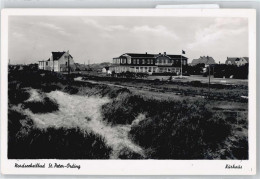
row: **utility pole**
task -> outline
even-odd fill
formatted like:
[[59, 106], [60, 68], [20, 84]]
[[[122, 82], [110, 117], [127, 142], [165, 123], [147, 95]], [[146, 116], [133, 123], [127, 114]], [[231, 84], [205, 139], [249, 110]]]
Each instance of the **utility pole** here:
[[53, 60], [53, 70], [52, 70], [54, 73], [54, 57]]
[[70, 75], [70, 55], [68, 50], [68, 75]]
[[209, 56], [207, 56], [208, 66], [209, 64], [208, 69], [209, 67], [209, 75], [208, 88], [208, 99], [210, 95], [210, 66], [209, 60]]
[[182, 76], [182, 53], [181, 55], [181, 78]]

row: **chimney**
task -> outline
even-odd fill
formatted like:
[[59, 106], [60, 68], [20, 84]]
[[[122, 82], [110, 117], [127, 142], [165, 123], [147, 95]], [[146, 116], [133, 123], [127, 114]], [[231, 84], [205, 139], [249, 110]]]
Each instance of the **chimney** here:
[[164, 52], [164, 55], [166, 55], [166, 52]]
[[145, 54], [147, 55], [147, 51]]

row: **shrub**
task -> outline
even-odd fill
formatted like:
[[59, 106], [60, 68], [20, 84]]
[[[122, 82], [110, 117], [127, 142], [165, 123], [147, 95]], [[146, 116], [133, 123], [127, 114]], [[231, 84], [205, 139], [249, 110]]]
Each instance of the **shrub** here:
[[92, 133], [87, 133], [86, 131], [82, 131], [77, 128], [68, 129], [66, 128], [58, 128], [60, 129], [52, 128], [48, 128], [44, 130], [33, 128], [30, 132], [28, 136], [24, 136], [16, 140], [14, 145], [9, 149], [8, 155], [10, 159], [104, 159], [109, 158], [111, 148], [107, 147], [105, 143], [103, 138]]
[[214, 152], [220, 144], [228, 137], [231, 131], [231, 125], [225, 121], [225, 119], [219, 116], [214, 116], [209, 110], [205, 108], [204, 104], [194, 104], [184, 103], [184, 105], [178, 104], [182, 107], [178, 108], [178, 112], [162, 111], [160, 110], [161, 114], [148, 115], [147, 119], [142, 121], [137, 125], [132, 126], [130, 133], [130, 135], [135, 142], [148, 149], [153, 149], [148, 158], [165, 159], [205, 159], [208, 155], [209, 148]]
[[8, 92], [8, 103], [12, 104], [16, 104], [15, 105], [23, 102], [29, 98], [30, 96], [29, 92], [25, 89], [9, 89]]
[[11, 159], [104, 159], [109, 158], [112, 149], [106, 145], [104, 139], [100, 136], [75, 128], [67, 129], [69, 128], [55, 128], [51, 127], [46, 129], [41, 129], [35, 128], [32, 120], [18, 111], [9, 109], [8, 114], [8, 158]]
[[56, 111], [59, 109], [59, 106], [56, 101], [53, 100], [47, 97], [44, 97], [42, 101], [31, 101], [23, 102], [25, 103], [21, 106], [25, 109], [29, 109], [34, 113], [46, 113]]

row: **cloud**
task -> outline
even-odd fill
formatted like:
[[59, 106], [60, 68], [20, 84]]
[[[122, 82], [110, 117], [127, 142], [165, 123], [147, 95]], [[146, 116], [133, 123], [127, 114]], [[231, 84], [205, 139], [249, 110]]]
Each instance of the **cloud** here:
[[245, 33], [247, 30], [247, 26], [242, 25], [241, 19], [232, 19], [216, 18], [214, 23], [208, 27], [200, 30], [195, 34], [195, 41], [189, 44], [188, 47], [190, 49], [197, 48], [202, 46], [205, 47], [209, 47], [213, 44], [217, 43], [217, 41], [221, 41], [225, 39], [233, 37]]
[[23, 38], [25, 36], [23, 34], [15, 31], [13, 32], [12, 33], [13, 38]]
[[50, 29], [51, 30], [57, 31], [58, 32], [62, 35], [69, 36], [67, 35], [71, 35], [70, 34], [66, 32], [66, 30], [61, 27], [58, 26], [54, 24], [43, 22], [38, 23], [39, 26]]
[[142, 25], [144, 26], [135, 26], [132, 30], [132, 32], [140, 33], [138, 32], [151, 33], [152, 35], [161, 36], [165, 36], [170, 37], [176, 40], [179, 39], [177, 35], [173, 32], [167, 29], [165, 26], [159, 25], [153, 27], [146, 25]]
[[92, 19], [85, 19], [83, 20], [84, 24], [91, 26], [97, 29], [110, 32], [120, 30], [126, 30], [126, 27], [122, 25], [103, 25]]

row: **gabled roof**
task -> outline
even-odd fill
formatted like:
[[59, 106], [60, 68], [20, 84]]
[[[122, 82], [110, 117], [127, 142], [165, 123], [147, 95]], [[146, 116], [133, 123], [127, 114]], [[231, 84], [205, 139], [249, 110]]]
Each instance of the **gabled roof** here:
[[203, 63], [207, 65], [210, 64], [216, 64], [214, 59], [212, 57], [208, 56], [202, 56], [198, 59], [193, 59], [193, 61], [191, 63], [192, 65], [201, 64]]
[[[56, 61], [54, 60], [59, 60], [62, 56], [64, 53], [67, 53], [65, 52], [52, 52], [53, 60]], [[70, 55], [69, 54], [70, 58], [74, 58]]]

